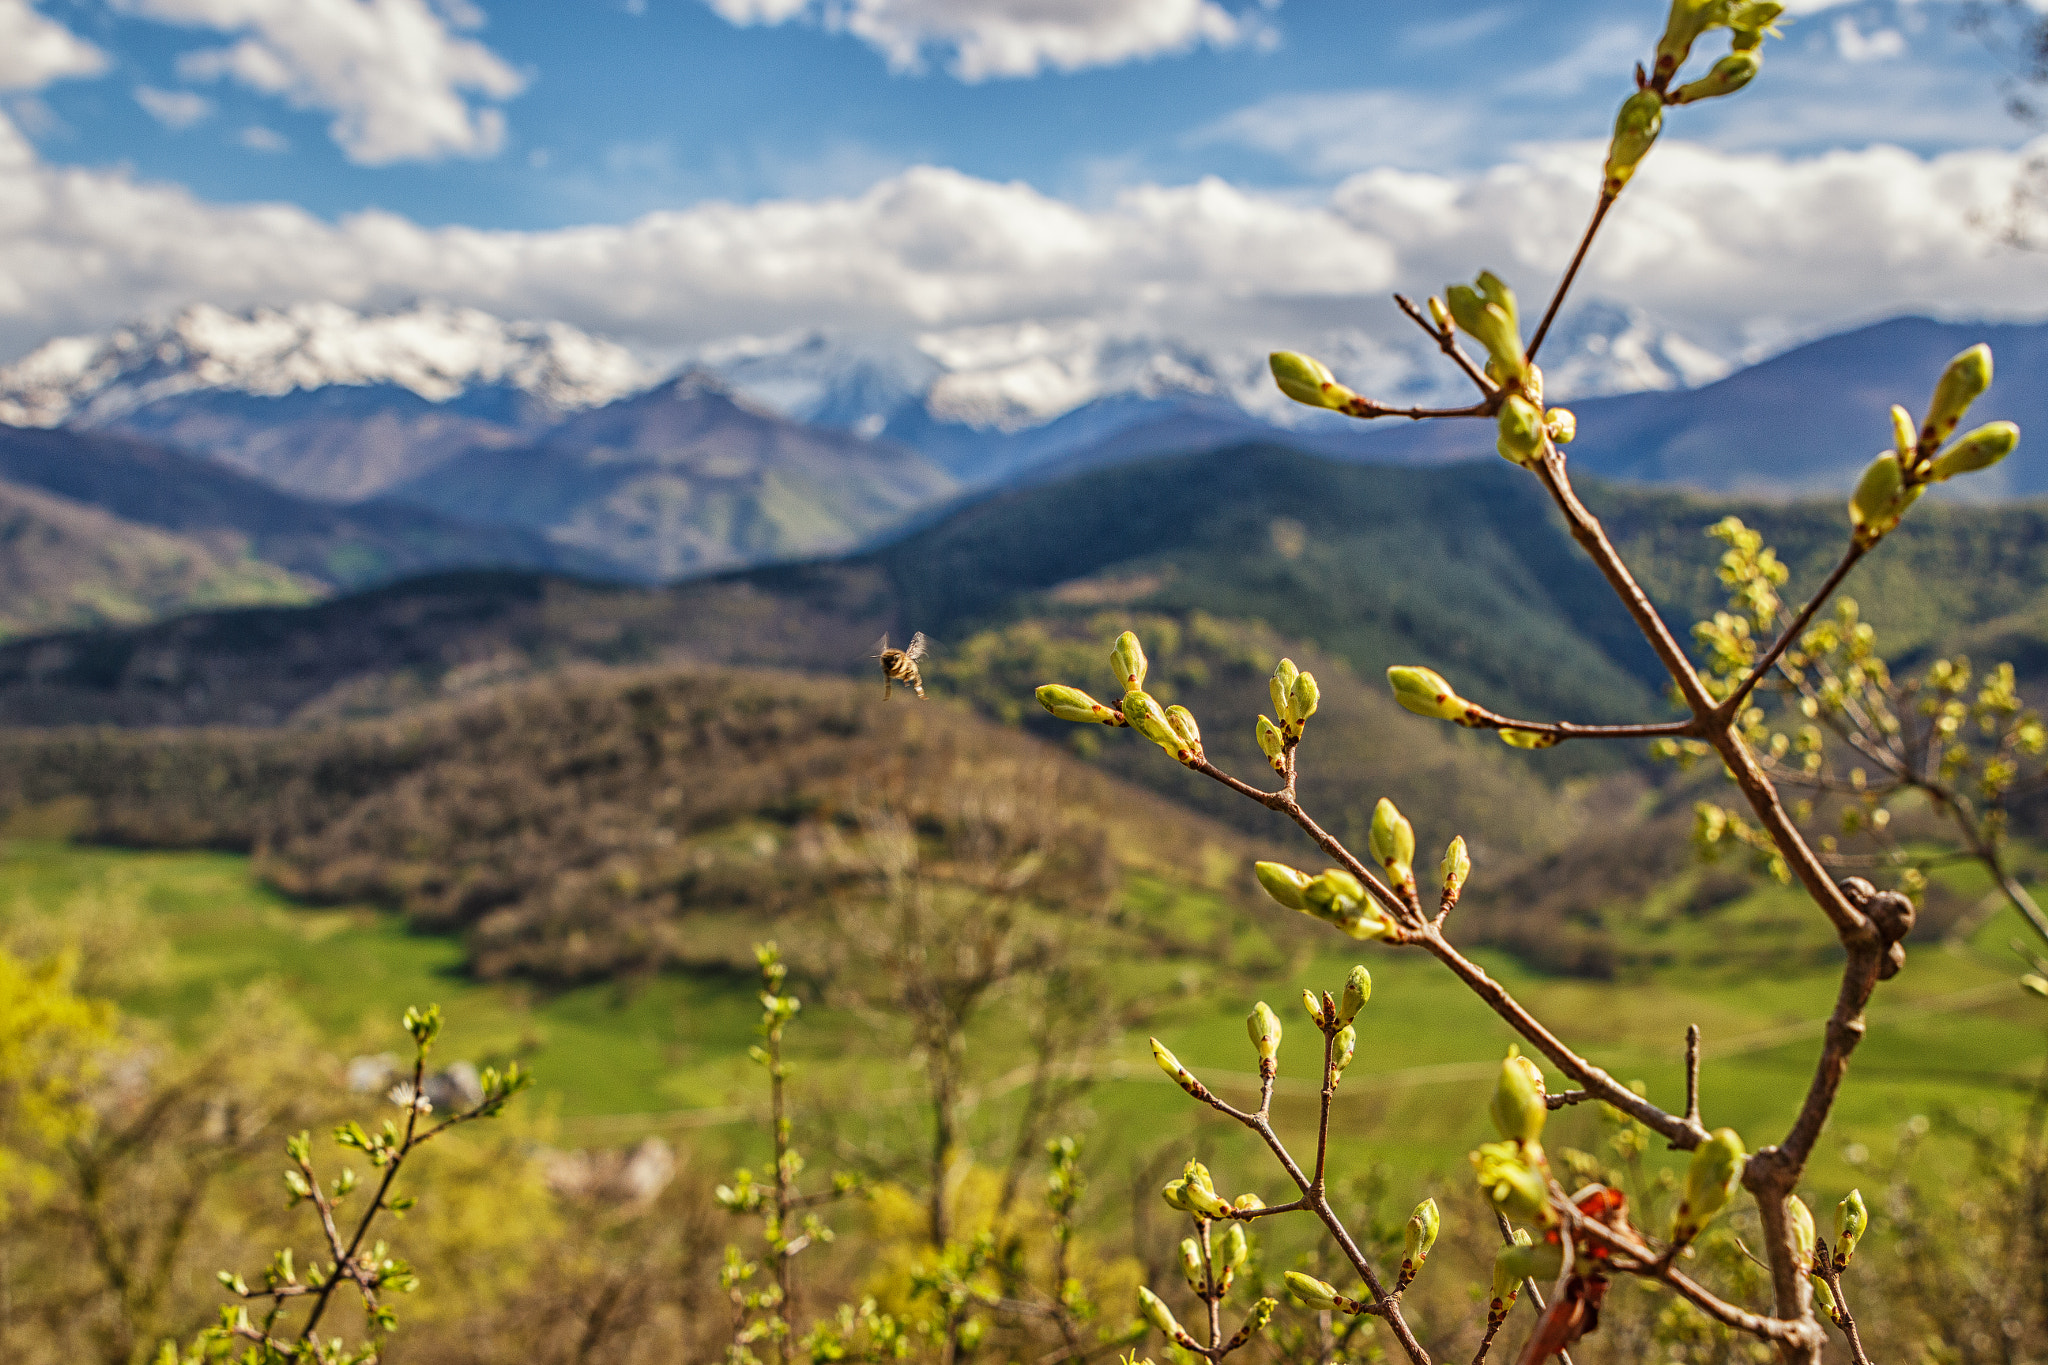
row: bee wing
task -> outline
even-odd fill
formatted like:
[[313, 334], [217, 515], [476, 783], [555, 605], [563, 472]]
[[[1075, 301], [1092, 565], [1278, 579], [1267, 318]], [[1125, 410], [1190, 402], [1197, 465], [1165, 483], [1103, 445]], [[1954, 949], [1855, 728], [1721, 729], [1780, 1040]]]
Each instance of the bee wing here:
[[870, 657], [879, 657], [889, 649], [889, 635], [885, 632], [875, 643], [871, 651]]
[[917, 661], [926, 655], [929, 645], [927, 638], [923, 632], [917, 632], [913, 636], [905, 651], [906, 657], [911, 661]]

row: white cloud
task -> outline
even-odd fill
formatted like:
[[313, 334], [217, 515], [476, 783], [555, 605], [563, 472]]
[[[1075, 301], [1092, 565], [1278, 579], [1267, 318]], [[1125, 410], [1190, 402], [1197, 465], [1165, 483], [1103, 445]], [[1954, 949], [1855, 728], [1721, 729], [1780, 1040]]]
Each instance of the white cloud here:
[[1191, 140], [1196, 145], [1230, 142], [1279, 156], [1315, 175], [1333, 176], [1380, 166], [1414, 169], [1456, 163], [1482, 134], [1478, 112], [1468, 107], [1390, 89], [1288, 94], [1272, 97], [1223, 117], [1197, 132]]
[[1867, 35], [1861, 31], [1853, 18], [1844, 16], [1836, 20], [1832, 31], [1837, 51], [1845, 62], [1862, 63], [1896, 58], [1903, 55], [1908, 47], [1904, 35], [1897, 29], [1877, 29]]
[[332, 113], [331, 134], [351, 160], [366, 166], [447, 156], [491, 156], [502, 146], [504, 114], [471, 99], [507, 100], [524, 89], [525, 79], [484, 44], [451, 31], [481, 22], [481, 13], [468, 3], [430, 7], [425, 0], [115, 0], [122, 10], [158, 21], [239, 35], [230, 46], [188, 53], [179, 60], [180, 75], [193, 80], [230, 79], [299, 107]]
[[97, 75], [106, 69], [109, 60], [99, 48], [33, 9], [29, 0], [0, 0], [0, 90], [35, 90], [62, 78]]
[[162, 90], [147, 86], [138, 86], [133, 93], [136, 101], [149, 115], [168, 128], [179, 130], [190, 127], [209, 117], [214, 110], [214, 102], [195, 92], [182, 90]]
[[[1491, 266], [1531, 297], [1547, 288], [1573, 245], [1596, 190], [1599, 144], [1552, 145], [1480, 174], [1454, 176], [1382, 169], [1350, 178], [1321, 201], [1249, 190], [1214, 181], [1130, 189], [1095, 209], [944, 169], [913, 167], [854, 195], [650, 213], [627, 223], [530, 232], [426, 226], [378, 211], [327, 222], [288, 204], [217, 205], [122, 172], [47, 165], [11, 126], [0, 120], [0, 357], [21, 353], [54, 334], [91, 331], [202, 301], [230, 308], [321, 300], [384, 308], [426, 295], [512, 317], [554, 318], [670, 356], [735, 336], [819, 329], [923, 340], [929, 348], [1009, 346], [1038, 391], [1069, 381], [1045, 367], [1030, 337], [1166, 338], [1212, 360], [1222, 383], [1255, 391], [1258, 356], [1279, 345], [1316, 349], [1363, 385], [1414, 392], [1439, 373], [1385, 296], [1395, 288], [1418, 295]], [[1889, 147], [1795, 159], [1766, 153], [1736, 155], [1671, 141], [1647, 162], [1586, 267], [1581, 298], [1624, 304], [1712, 356], [1744, 356], [1847, 325], [1914, 310], [1956, 317], [2039, 317], [2048, 298], [2048, 255], [2012, 252], [1970, 222], [1973, 211], [2000, 209], [2027, 151], [1978, 150], [1923, 159]]]
[[927, 48], [949, 54], [948, 69], [963, 81], [1030, 76], [1048, 68], [1068, 72], [1186, 50], [1203, 43], [1224, 47], [1265, 36], [1266, 28], [1254, 13], [1233, 13], [1213, 0], [705, 0], [712, 9], [731, 23], [774, 25], [801, 19], [853, 34], [883, 52], [895, 70], [920, 70]]
[[248, 125], [237, 134], [237, 141], [246, 149], [266, 153], [281, 153], [290, 150], [289, 140], [273, 129], [260, 125]]

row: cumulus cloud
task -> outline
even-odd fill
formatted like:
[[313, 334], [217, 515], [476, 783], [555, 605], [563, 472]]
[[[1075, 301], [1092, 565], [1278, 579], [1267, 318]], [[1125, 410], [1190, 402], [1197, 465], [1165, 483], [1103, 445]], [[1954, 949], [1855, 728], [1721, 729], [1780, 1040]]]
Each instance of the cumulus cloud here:
[[168, 128], [179, 130], [193, 126], [210, 116], [214, 109], [213, 101], [195, 92], [182, 90], [163, 90], [147, 86], [138, 86], [134, 92], [135, 100], [149, 115]]
[[[1318, 349], [1362, 383], [1413, 390], [1437, 372], [1385, 295], [1429, 291], [1487, 265], [1533, 296], [1548, 286], [1572, 247], [1595, 193], [1601, 147], [1558, 144], [1470, 176], [1380, 169], [1348, 179], [1317, 201], [1212, 181], [1130, 189], [1096, 208], [930, 166], [895, 173], [858, 195], [650, 213], [627, 223], [530, 232], [424, 226], [382, 211], [326, 222], [288, 204], [218, 205], [123, 172], [51, 166], [0, 120], [0, 358], [17, 355], [54, 334], [88, 331], [200, 301], [232, 307], [320, 300], [384, 308], [426, 295], [512, 317], [555, 318], [671, 356], [735, 336], [817, 328], [921, 339], [926, 351], [1083, 329], [1100, 338], [1168, 337], [1223, 361], [1217, 373], [1250, 384], [1262, 352], [1283, 345]], [[1956, 317], [2035, 318], [2048, 298], [2048, 255], [2013, 252], [1971, 221], [2002, 206], [2028, 150], [1959, 152], [1926, 159], [1885, 147], [1806, 158], [1724, 153], [1676, 141], [1659, 148], [1619, 206], [1583, 277], [1582, 299], [1625, 304], [1713, 355], [1745, 358], [1827, 330], [1912, 310]]]
[[368, 166], [457, 155], [483, 158], [503, 145], [504, 115], [476, 100], [507, 100], [524, 89], [525, 79], [487, 46], [453, 30], [481, 23], [481, 14], [470, 4], [430, 6], [425, 0], [116, 0], [123, 11], [165, 23], [210, 29], [237, 37], [231, 45], [188, 53], [179, 60], [180, 75], [193, 80], [229, 79], [269, 95], [282, 97], [295, 108], [320, 110], [334, 115], [329, 131], [351, 161]]
[[895, 70], [919, 70], [929, 49], [948, 55], [947, 69], [963, 81], [1030, 76], [1048, 68], [1064, 71], [1109, 65], [1188, 49], [1203, 43], [1227, 47], [1267, 33], [1253, 10], [1231, 11], [1212, 0], [705, 0], [714, 11], [731, 23], [773, 25], [802, 19], [853, 34], [883, 52]]
[[0, 0], [0, 90], [35, 90], [62, 78], [97, 75], [106, 69], [109, 60], [99, 48], [32, 8], [30, 0]]

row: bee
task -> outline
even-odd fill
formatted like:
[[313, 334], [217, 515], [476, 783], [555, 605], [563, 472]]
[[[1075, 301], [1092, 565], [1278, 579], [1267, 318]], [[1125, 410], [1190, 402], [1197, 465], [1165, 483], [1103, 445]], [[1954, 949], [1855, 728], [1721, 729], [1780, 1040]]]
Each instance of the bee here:
[[885, 698], [891, 695], [893, 684], [901, 682], [912, 688], [920, 700], [926, 696], [917, 663], [927, 653], [928, 641], [921, 631], [913, 635], [906, 648], [899, 650], [890, 648], [888, 634], [884, 634], [877, 643], [874, 657], [879, 660], [885, 683]]

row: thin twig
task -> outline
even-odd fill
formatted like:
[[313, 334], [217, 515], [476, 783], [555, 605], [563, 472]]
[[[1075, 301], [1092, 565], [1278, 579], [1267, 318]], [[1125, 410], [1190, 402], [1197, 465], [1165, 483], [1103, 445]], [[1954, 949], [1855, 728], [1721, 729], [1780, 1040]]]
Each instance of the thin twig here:
[[1595, 210], [1582, 236], [1569, 265], [1550, 301], [1536, 331], [1527, 347], [1526, 353], [1531, 362], [1535, 359], [1589, 251], [1590, 247], [1617, 195], [1611, 195], [1603, 191]]
[[1701, 1031], [1697, 1024], [1688, 1025], [1686, 1044], [1686, 1105], [1685, 1118], [1695, 1124], [1700, 1124], [1700, 1109], [1699, 1105], [1700, 1085]]

